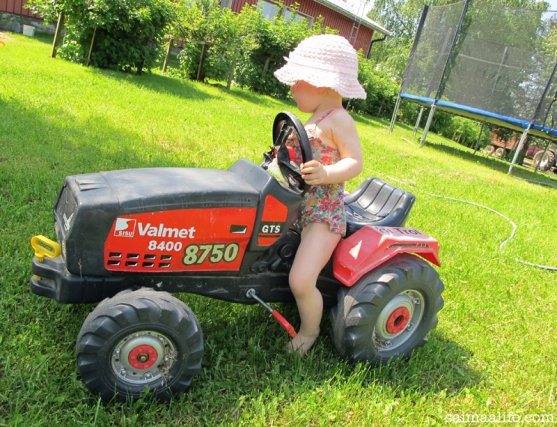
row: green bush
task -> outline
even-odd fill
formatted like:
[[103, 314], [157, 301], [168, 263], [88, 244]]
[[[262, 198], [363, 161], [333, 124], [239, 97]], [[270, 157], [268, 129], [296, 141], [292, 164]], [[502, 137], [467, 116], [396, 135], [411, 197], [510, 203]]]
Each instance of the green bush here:
[[204, 80], [206, 75], [222, 80], [222, 71], [217, 67], [213, 67], [213, 56], [206, 52], [204, 65], [199, 71], [199, 64], [203, 49], [211, 51], [214, 45], [221, 36], [219, 32], [221, 16], [223, 12], [217, 0], [195, 0], [180, 2], [177, 7], [177, 14], [172, 26], [171, 37], [183, 41], [183, 48], [178, 57], [180, 64], [180, 75], [185, 78], [196, 79], [200, 70], [199, 80]]
[[351, 101], [351, 106], [358, 111], [380, 117], [390, 117], [394, 108], [399, 90], [400, 85], [389, 76], [383, 72], [375, 68], [374, 64], [360, 55], [359, 62], [359, 74], [358, 78], [367, 93], [367, 98], [364, 100], [359, 99]]
[[[242, 63], [238, 67], [235, 81], [242, 86], [247, 87], [256, 92], [265, 94], [284, 99], [289, 95], [289, 88], [274, 77], [273, 72], [285, 64], [284, 58], [304, 39], [312, 35], [335, 32], [333, 30], [322, 25], [322, 19], [315, 21], [310, 29], [306, 20], [286, 19], [280, 15], [271, 20], [265, 19], [258, 11], [259, 16], [255, 29], [257, 47], [250, 52]], [[244, 8], [243, 13], [253, 13]]]
[[185, 45], [178, 57], [180, 64], [179, 74], [186, 78], [202, 80], [209, 78], [217, 80], [226, 80], [230, 83], [233, 76], [235, 82], [256, 92], [282, 98], [288, 97], [289, 88], [281, 83], [274, 77], [273, 72], [284, 64], [284, 57], [302, 40], [308, 36], [333, 31], [323, 27], [322, 20], [316, 20], [310, 29], [306, 20], [294, 20], [294, 13], [288, 20], [279, 15], [272, 20], [267, 20], [255, 6], [246, 5], [240, 13], [236, 14], [225, 8], [220, 8], [219, 0], [189, 0], [178, 4], [177, 15], [170, 32], [172, 38], [183, 40]]
[[[350, 101], [350, 105], [352, 109], [361, 113], [368, 114], [376, 117], [391, 118], [396, 102], [400, 88], [400, 83], [390, 74], [376, 65], [374, 61], [363, 58], [360, 51], [359, 56], [359, 74], [358, 79], [364, 88], [368, 97], [364, 100], [358, 99]], [[419, 107], [415, 104], [407, 102], [400, 104], [397, 120], [407, 123], [414, 124], [418, 113]]]
[[77, 62], [86, 63], [91, 45], [93, 45], [89, 64], [99, 67], [128, 71], [134, 70], [139, 73], [154, 66], [161, 53], [162, 39], [165, 28], [173, 17], [171, 0], [97, 0], [93, 2], [86, 0], [62, 0], [56, 3], [49, 0], [35, 0], [33, 9], [45, 17], [47, 21], [54, 19], [62, 11], [66, 18], [64, 43], [59, 51], [61, 57]]
[[[435, 113], [435, 117], [432, 123], [431, 130], [470, 148], [476, 147], [481, 128], [481, 123], [462, 117], [439, 111]], [[489, 143], [489, 132], [483, 131], [480, 140], [479, 148], [481, 148]], [[423, 126], [425, 122], [425, 117], [424, 117], [422, 125]]]
[[[170, 34], [172, 38], [182, 40], [184, 44], [183, 49], [178, 56], [180, 63], [180, 75], [187, 78], [202, 80], [209, 78], [220, 80], [228, 79], [236, 64], [240, 62], [255, 46], [255, 28], [260, 14], [254, 10], [250, 9], [243, 13], [237, 15], [227, 8], [221, 8], [218, 0], [193, 0], [183, 2], [178, 5], [176, 18], [171, 27]], [[203, 63], [200, 68], [200, 62], [203, 57]]]

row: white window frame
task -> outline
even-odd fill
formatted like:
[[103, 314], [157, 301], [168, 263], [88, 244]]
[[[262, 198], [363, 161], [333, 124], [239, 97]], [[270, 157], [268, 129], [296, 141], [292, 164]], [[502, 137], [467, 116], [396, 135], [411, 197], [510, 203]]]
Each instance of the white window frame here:
[[303, 19], [307, 21], [309, 27], [311, 27], [315, 19], [309, 15], [303, 14], [296, 10], [291, 9], [285, 6], [284, 5], [281, 9], [279, 4], [273, 2], [268, 0], [258, 0], [257, 4], [257, 8], [263, 15], [266, 19], [271, 20], [278, 16], [282, 16], [286, 19], [289, 19], [294, 14], [294, 20], [298, 21]]
[[303, 19], [307, 21], [309, 27], [310, 26], [311, 27], [313, 23], [314, 19], [314, 18], [308, 15], [302, 13], [298, 11], [285, 7], [283, 10], [283, 15], [285, 19], [289, 19], [290, 15], [294, 15], [294, 21], [298, 21]]
[[257, 5], [257, 10], [260, 11], [267, 20], [271, 20], [280, 14], [281, 12], [279, 5], [270, 1], [266, 0], [258, 0]]

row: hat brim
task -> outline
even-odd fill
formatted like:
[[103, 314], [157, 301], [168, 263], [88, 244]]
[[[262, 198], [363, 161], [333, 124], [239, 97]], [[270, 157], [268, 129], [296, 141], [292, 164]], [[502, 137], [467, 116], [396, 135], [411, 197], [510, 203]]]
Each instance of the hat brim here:
[[299, 81], [304, 81], [316, 87], [324, 87], [333, 89], [344, 98], [361, 99], [365, 99], [367, 96], [366, 92], [357, 79], [346, 76], [346, 78], [337, 72], [313, 68], [309, 66], [295, 64], [287, 60], [287, 63], [281, 68], [274, 72], [275, 77], [281, 82], [288, 85], [292, 85]]

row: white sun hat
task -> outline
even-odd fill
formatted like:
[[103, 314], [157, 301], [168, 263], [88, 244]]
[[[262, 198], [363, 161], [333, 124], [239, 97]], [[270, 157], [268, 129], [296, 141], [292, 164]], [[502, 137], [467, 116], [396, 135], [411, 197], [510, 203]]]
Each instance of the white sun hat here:
[[344, 98], [366, 98], [366, 92], [358, 81], [358, 58], [355, 50], [345, 37], [327, 34], [312, 36], [302, 41], [285, 59], [287, 63], [281, 68], [274, 72], [275, 77], [281, 82], [288, 85], [292, 85], [298, 81], [302, 80], [316, 87], [324, 87], [333, 89]]

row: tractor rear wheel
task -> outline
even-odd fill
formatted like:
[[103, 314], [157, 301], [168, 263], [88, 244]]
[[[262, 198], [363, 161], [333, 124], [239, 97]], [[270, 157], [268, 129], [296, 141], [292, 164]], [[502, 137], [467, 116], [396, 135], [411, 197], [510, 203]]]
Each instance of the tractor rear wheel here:
[[109, 299], [102, 301], [85, 320], [77, 339], [76, 352], [79, 371], [87, 388], [94, 393], [99, 394], [104, 401], [132, 399], [139, 398], [146, 388], [161, 400], [168, 400], [171, 395], [188, 389], [195, 374], [200, 370], [203, 351], [203, 337], [199, 323], [189, 308], [181, 301], [167, 293], [144, 288], [136, 291], [124, 291]]
[[428, 332], [437, 326], [437, 313], [443, 306], [442, 294], [444, 287], [437, 273], [428, 263], [413, 255], [403, 254], [395, 257], [365, 276], [351, 288], [343, 288], [339, 291], [337, 304], [331, 311], [333, 342], [338, 352], [344, 357], [352, 361], [382, 362], [392, 358], [409, 356], [415, 348], [425, 343]]

